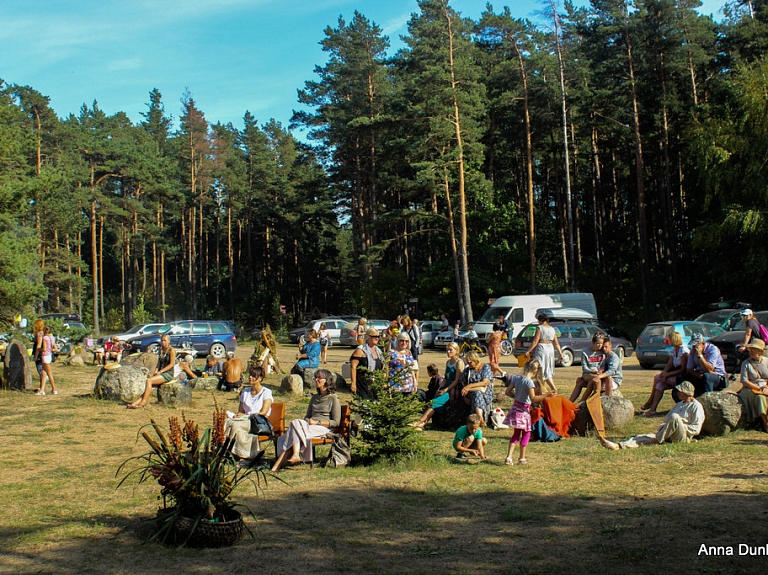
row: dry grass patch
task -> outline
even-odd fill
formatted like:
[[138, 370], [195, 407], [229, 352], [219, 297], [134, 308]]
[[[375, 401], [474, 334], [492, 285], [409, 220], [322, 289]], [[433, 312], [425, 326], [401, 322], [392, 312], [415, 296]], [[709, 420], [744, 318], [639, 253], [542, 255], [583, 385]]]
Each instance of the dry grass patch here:
[[[183, 573], [263, 571], [277, 573], [350, 571], [360, 573], [538, 573], [555, 570], [573, 573], [660, 572], [756, 573], [766, 564], [766, 557], [698, 557], [700, 543], [715, 545], [762, 544], [768, 517], [766, 435], [752, 430], [686, 445], [667, 445], [615, 453], [602, 449], [593, 438], [576, 438], [552, 444], [531, 443], [528, 467], [503, 466], [509, 430], [488, 431], [490, 461], [468, 466], [453, 459], [450, 432], [425, 431], [429, 454], [406, 463], [346, 469], [290, 468], [281, 474], [287, 485], [271, 480], [261, 498], [243, 489], [237, 494], [258, 516], [247, 520], [257, 539], [244, 539], [232, 549], [196, 551], [142, 543], [149, 531], [143, 521], [155, 514], [158, 490], [152, 485], [132, 485], [116, 490], [115, 470], [123, 460], [146, 449], [135, 440], [138, 429], [151, 416], [164, 424], [174, 411], [152, 402], [147, 410], [132, 411], [119, 404], [94, 400], [90, 395], [98, 368], [70, 368], [55, 364], [61, 395], [41, 397], [0, 391], [0, 498], [5, 506], [0, 518], [0, 573]], [[645, 401], [653, 372], [641, 370], [632, 358], [626, 360], [624, 393], [636, 406]], [[195, 394], [195, 402], [183, 411], [202, 424], [209, 422], [214, 399], [208, 394]], [[635, 418], [620, 436], [653, 430], [662, 419]], [[578, 368], [556, 371], [560, 391], [569, 393]], [[330, 348], [330, 366], [338, 371], [351, 350]], [[289, 403], [288, 418], [303, 416], [307, 401], [278, 398]], [[236, 408], [236, 394], [215, 394], [226, 409]], [[290, 367], [293, 348], [284, 348], [283, 366]], [[429, 352], [422, 361], [443, 363], [441, 355]], [[271, 377], [267, 383], [275, 390], [281, 378]], [[660, 409], [669, 409], [673, 403], [666, 397]], [[245, 360], [251, 348], [239, 352]]]

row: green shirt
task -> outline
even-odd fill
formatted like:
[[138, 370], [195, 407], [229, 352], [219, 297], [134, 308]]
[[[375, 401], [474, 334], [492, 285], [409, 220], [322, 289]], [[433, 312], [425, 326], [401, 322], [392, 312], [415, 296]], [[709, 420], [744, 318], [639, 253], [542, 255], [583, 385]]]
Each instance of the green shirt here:
[[[453, 447], [456, 448], [457, 444], [462, 442], [471, 435], [467, 426], [465, 425], [457, 430], [453, 440]], [[479, 427], [478, 429], [473, 435], [476, 440], [480, 440], [484, 437], [482, 435], [482, 431]]]

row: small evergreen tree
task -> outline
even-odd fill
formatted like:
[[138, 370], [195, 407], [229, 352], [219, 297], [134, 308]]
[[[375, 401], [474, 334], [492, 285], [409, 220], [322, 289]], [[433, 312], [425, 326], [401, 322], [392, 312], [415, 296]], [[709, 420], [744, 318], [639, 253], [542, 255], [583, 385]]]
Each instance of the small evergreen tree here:
[[[361, 416], [362, 422], [358, 439], [354, 445], [355, 456], [363, 465], [383, 460], [396, 461], [413, 456], [424, 448], [415, 428], [407, 425], [420, 417], [423, 405], [419, 400], [417, 393], [405, 394], [399, 391], [390, 380], [386, 370], [369, 371], [372, 380], [370, 388], [378, 399], [373, 400], [363, 399], [355, 395], [351, 402], [352, 412]], [[394, 384], [405, 375], [399, 372], [394, 378]], [[389, 364], [385, 357], [385, 365]]]

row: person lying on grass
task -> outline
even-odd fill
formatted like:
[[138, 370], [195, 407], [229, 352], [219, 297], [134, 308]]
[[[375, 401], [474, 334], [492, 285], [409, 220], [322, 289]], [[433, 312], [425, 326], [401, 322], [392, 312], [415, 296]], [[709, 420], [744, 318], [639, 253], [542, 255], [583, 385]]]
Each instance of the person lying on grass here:
[[482, 420], [477, 414], [472, 414], [468, 416], [466, 425], [462, 426], [457, 430], [453, 440], [453, 446], [457, 453], [457, 457], [478, 456], [484, 459], [488, 459], [484, 452], [484, 446], [487, 444], [488, 440], [482, 436], [481, 426]]
[[623, 442], [614, 443], [599, 435], [598, 439], [605, 448], [615, 450], [639, 447], [645, 445], [655, 445], [667, 442], [689, 442], [700, 433], [705, 417], [703, 406], [694, 398], [695, 388], [690, 382], [682, 382], [675, 387], [681, 399], [667, 414], [664, 421], [658, 428], [655, 434], [643, 434], [635, 436]]

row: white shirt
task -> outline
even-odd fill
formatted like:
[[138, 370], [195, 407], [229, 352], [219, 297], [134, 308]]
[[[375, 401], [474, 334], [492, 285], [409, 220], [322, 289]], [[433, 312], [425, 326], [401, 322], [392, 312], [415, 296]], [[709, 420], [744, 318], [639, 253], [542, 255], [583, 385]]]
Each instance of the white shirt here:
[[[273, 395], [271, 390], [263, 386], [262, 389], [258, 394], [254, 395], [251, 393], [252, 387], [247, 387], [241, 392], [240, 401], [246, 415], [250, 415], [261, 411], [263, 405], [266, 400], [273, 400]], [[271, 406], [266, 415], [267, 417], [271, 412]]]

